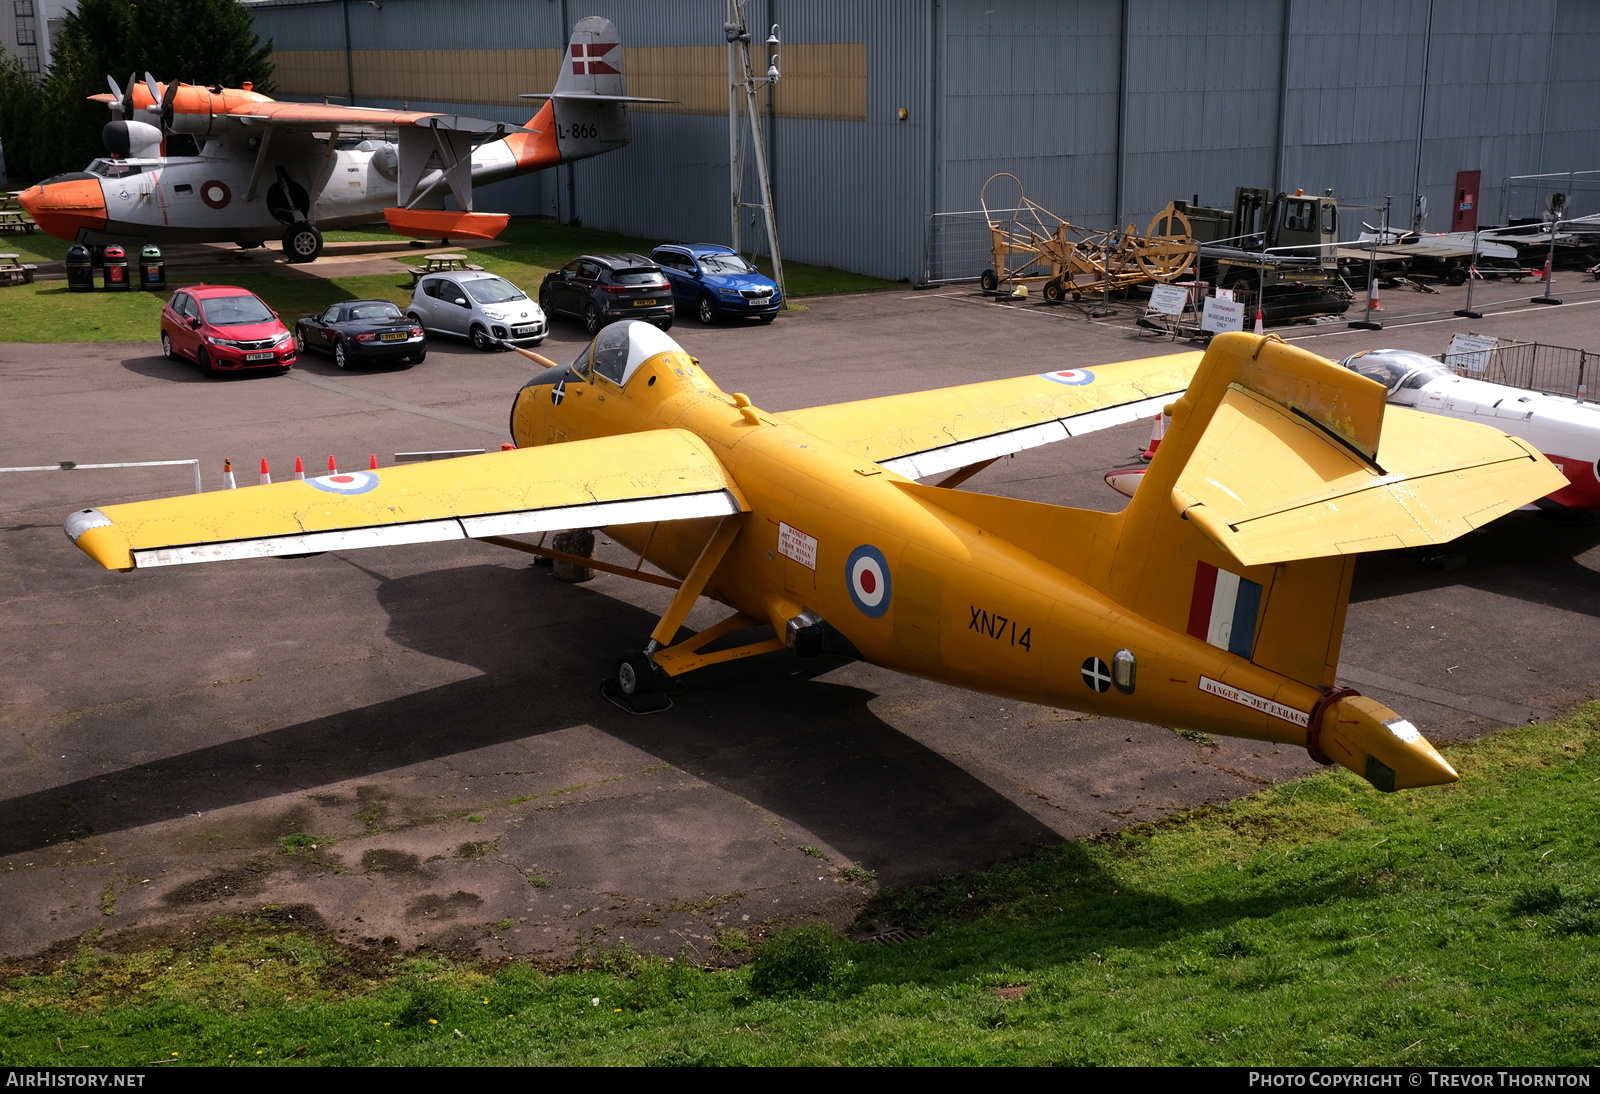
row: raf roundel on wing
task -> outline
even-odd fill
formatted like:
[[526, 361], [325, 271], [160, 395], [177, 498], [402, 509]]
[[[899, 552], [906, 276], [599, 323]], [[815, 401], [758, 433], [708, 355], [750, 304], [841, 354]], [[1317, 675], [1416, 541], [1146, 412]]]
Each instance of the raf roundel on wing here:
[[1039, 374], [1043, 378], [1058, 383], [1073, 386], [1080, 386], [1093, 383], [1095, 379], [1094, 373], [1088, 370], [1080, 369], [1071, 369]]
[[371, 472], [354, 471], [337, 473], [306, 480], [308, 484], [320, 490], [332, 493], [349, 495], [366, 493], [379, 485], [379, 477]]

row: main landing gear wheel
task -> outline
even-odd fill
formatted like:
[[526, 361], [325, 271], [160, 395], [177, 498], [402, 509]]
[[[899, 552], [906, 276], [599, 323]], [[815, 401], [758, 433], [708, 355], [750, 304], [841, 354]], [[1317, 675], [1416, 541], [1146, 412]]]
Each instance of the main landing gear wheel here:
[[299, 223], [291, 226], [282, 237], [282, 247], [289, 263], [309, 263], [319, 257], [323, 248], [323, 236], [319, 229], [308, 223]]
[[671, 706], [671, 701], [661, 688], [654, 666], [642, 652], [629, 650], [623, 652], [617, 660], [612, 679], [608, 683], [608, 696], [632, 713], [645, 714], [665, 710]]
[[996, 271], [992, 269], [985, 269], [980, 276], [979, 282], [981, 287], [984, 292], [994, 292], [998, 289], [999, 281]]
[[1049, 304], [1060, 304], [1064, 302], [1066, 294], [1063, 284], [1060, 280], [1053, 278], [1046, 282], [1043, 288], [1043, 297]]

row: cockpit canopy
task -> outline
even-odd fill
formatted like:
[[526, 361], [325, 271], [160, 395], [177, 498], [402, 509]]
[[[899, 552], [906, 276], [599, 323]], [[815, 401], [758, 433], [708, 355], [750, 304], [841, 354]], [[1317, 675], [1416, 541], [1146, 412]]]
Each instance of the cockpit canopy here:
[[637, 320], [625, 320], [603, 328], [572, 364], [572, 371], [588, 379], [592, 372], [623, 387], [643, 363], [655, 355], [665, 352], [683, 352], [680, 345], [653, 324]]
[[1419, 352], [1394, 349], [1381, 349], [1360, 352], [1344, 359], [1339, 364], [1367, 378], [1383, 384], [1392, 396], [1400, 391], [1421, 388], [1431, 381], [1453, 375], [1450, 371], [1437, 360]]

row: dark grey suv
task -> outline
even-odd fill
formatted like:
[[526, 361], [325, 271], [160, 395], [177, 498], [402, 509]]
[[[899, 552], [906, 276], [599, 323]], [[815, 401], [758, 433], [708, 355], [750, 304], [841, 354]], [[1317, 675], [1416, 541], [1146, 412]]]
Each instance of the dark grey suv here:
[[566, 315], [581, 320], [591, 337], [607, 323], [626, 318], [645, 320], [666, 331], [671, 328], [674, 312], [672, 288], [660, 268], [644, 256], [636, 254], [582, 255], [544, 278], [539, 291], [539, 302], [546, 313]]

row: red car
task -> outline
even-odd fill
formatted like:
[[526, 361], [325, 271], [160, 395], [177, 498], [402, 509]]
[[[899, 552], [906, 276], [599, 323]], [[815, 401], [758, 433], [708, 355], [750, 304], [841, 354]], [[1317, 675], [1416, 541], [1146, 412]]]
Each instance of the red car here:
[[163, 353], [169, 360], [191, 359], [213, 375], [271, 370], [286, 372], [298, 359], [294, 339], [275, 313], [255, 295], [240, 287], [202, 285], [176, 290], [163, 308], [161, 318], [161, 338]]

